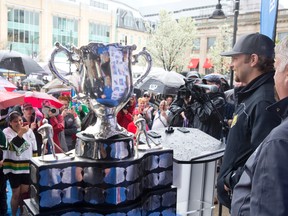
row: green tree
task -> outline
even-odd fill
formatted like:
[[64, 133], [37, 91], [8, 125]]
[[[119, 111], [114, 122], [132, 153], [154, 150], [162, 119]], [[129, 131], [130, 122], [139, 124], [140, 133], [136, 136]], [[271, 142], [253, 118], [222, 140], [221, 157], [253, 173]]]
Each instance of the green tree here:
[[174, 70], [179, 72], [186, 68], [190, 59], [190, 55], [193, 45], [193, 41], [195, 33], [195, 25], [193, 19], [189, 17], [182, 18], [175, 20], [172, 16], [172, 14], [165, 11], [160, 11], [159, 21], [154, 29], [152, 26], [147, 26], [150, 33], [149, 38], [147, 45], [147, 49], [152, 56], [153, 60], [153, 65], [156, 66], [163, 67], [166, 71], [170, 71]]
[[210, 48], [208, 52], [208, 56], [211, 60], [213, 62], [214, 72], [223, 74], [227, 74], [229, 72], [231, 59], [226, 57], [223, 57], [219, 54], [226, 51], [230, 51], [232, 48], [232, 33], [231, 26], [225, 24], [221, 26], [219, 26], [219, 33], [216, 38], [215, 44]]

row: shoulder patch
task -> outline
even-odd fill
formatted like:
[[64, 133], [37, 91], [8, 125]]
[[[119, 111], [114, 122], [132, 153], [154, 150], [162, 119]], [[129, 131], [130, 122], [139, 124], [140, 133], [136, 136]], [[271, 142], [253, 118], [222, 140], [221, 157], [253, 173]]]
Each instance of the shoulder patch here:
[[231, 128], [237, 123], [238, 115], [234, 115], [231, 126]]

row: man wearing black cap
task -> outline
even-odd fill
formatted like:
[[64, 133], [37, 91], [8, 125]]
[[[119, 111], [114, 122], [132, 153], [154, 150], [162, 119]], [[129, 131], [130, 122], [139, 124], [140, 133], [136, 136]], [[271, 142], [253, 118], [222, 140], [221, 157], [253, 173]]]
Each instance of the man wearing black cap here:
[[277, 126], [280, 122], [280, 118], [275, 114], [270, 113], [265, 109], [275, 101], [274, 88], [274, 82], [273, 78], [274, 74], [274, 42], [268, 37], [258, 33], [241, 36], [234, 46], [232, 51], [223, 53], [220, 55], [232, 57], [231, 66], [235, 74], [235, 81], [241, 82], [245, 85], [241, 90], [237, 92], [237, 97], [236, 106], [230, 130], [228, 135], [226, 147], [223, 160], [217, 180], [217, 192], [220, 203], [231, 209], [231, 197], [234, 187], [237, 183], [243, 171], [245, 163], [249, 157], [273, 128]]
[[275, 49], [275, 70], [276, 70], [274, 78], [275, 82], [275, 86], [279, 99], [276, 103], [267, 108], [269, 111], [274, 112], [281, 116], [282, 122], [278, 127], [274, 128], [257, 149], [246, 162], [244, 171], [238, 183], [235, 187], [232, 202], [231, 215], [252, 216], [272, 216], [270, 215], [284, 216], [288, 216], [288, 187], [287, 183], [288, 175], [288, 156], [288, 147], [287, 143], [288, 137], [288, 81], [288, 37], [287, 37], [278, 43]]

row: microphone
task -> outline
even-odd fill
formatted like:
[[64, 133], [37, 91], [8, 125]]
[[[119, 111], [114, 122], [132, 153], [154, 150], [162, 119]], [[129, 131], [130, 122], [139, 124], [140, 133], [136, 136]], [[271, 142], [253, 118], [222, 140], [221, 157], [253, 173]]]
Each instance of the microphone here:
[[172, 126], [174, 123], [175, 118], [178, 116], [179, 116], [180, 113], [186, 109], [183, 107], [177, 107], [177, 109], [169, 124], [168, 128], [164, 131], [167, 133], [173, 133], [174, 131], [173, 126]]
[[213, 93], [215, 93], [219, 91], [219, 90], [218, 86], [214, 85], [199, 84], [193, 84], [196, 86], [201, 88], [206, 89]]

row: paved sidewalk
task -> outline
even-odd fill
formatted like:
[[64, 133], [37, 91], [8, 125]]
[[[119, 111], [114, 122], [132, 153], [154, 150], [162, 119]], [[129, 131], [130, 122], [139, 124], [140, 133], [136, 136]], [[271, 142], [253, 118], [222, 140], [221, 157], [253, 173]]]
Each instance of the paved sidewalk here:
[[[228, 209], [224, 206], [222, 206], [222, 215], [221, 216], [225, 216], [230, 216]], [[215, 204], [214, 215], [215, 216], [219, 216], [219, 204], [217, 204], [216, 206]]]

